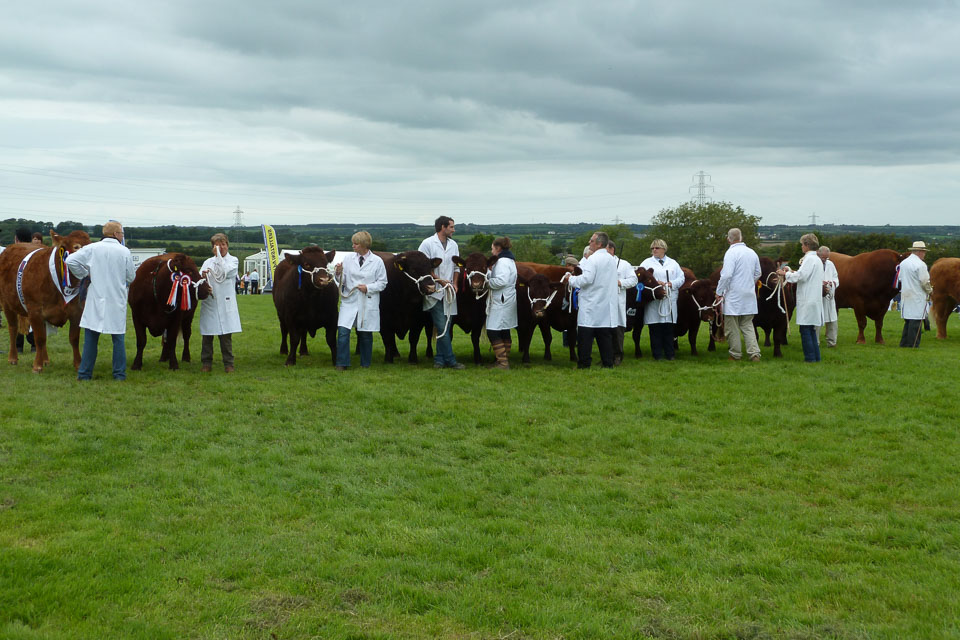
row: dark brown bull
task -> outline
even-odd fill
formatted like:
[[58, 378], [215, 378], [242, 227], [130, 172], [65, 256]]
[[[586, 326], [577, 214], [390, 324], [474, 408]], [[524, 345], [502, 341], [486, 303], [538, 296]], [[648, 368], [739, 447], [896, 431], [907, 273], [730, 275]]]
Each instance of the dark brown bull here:
[[174, 370], [179, 368], [176, 352], [177, 336], [182, 333], [183, 343], [182, 362], [191, 361], [189, 345], [192, 332], [192, 322], [199, 301], [207, 298], [211, 292], [210, 286], [201, 280], [199, 271], [193, 259], [182, 253], [168, 253], [148, 258], [138, 267], [134, 281], [130, 285], [128, 297], [136, 338], [136, 355], [131, 365], [131, 370], [142, 370], [143, 354], [147, 341], [147, 330], [154, 337], [163, 336], [160, 362], [169, 361], [169, 369]]
[[938, 259], [929, 270], [930, 282], [933, 287], [932, 300], [932, 312], [937, 328], [937, 339], [943, 339], [947, 337], [946, 328], [950, 315], [955, 309], [960, 300], [960, 258], [947, 257]]
[[774, 357], [782, 357], [782, 346], [786, 346], [788, 342], [789, 323], [796, 305], [796, 290], [794, 284], [783, 282], [776, 272], [779, 264], [767, 257], [759, 257], [761, 273], [757, 288], [757, 306], [758, 310], [753, 319], [753, 323], [759, 339], [759, 330], [763, 330], [765, 334], [764, 346], [771, 346], [771, 332], [773, 335]]
[[642, 358], [642, 351], [640, 347], [640, 341], [644, 324], [644, 310], [648, 304], [661, 300], [666, 296], [666, 291], [658, 282], [654, 276], [654, 270], [637, 267], [635, 271], [638, 278], [638, 284], [644, 285], [638, 298], [637, 293], [637, 286], [627, 291], [627, 332], [631, 331], [635, 347], [635, 358]]
[[[277, 288], [273, 287], [271, 292], [278, 315], [278, 319], [280, 326], [281, 337], [280, 354], [285, 355], [289, 354], [288, 347], [288, 331], [279, 310], [277, 303]], [[296, 265], [292, 262], [284, 259], [279, 262], [274, 271], [273, 281], [275, 282], [283, 278], [287, 272], [296, 270]], [[300, 337], [298, 356], [305, 356], [309, 355], [307, 343], [307, 334], [303, 333]], [[296, 345], [291, 345], [291, 348], [296, 348]]]
[[[486, 272], [496, 262], [496, 258], [487, 258], [484, 254], [476, 252], [468, 255], [465, 259], [455, 258], [454, 262], [461, 268], [460, 281], [457, 296], [457, 314], [453, 320], [464, 332], [470, 335], [473, 348], [474, 364], [482, 364], [480, 345], [480, 340], [485, 324], [487, 297], [490, 291], [487, 287]], [[430, 336], [427, 335], [428, 355], [430, 354]]]
[[[323, 328], [333, 362], [336, 363], [336, 342], [339, 294], [331, 276], [326, 269], [335, 256], [335, 251], [325, 252], [317, 246], [308, 246], [297, 255], [287, 254], [275, 270], [272, 294], [281, 329], [282, 339], [281, 354], [285, 345], [284, 332], [289, 334], [290, 344], [285, 365], [292, 366], [296, 364], [297, 346], [304, 342], [308, 333], [312, 338], [318, 329]], [[282, 263], [288, 263], [281, 269]]]
[[426, 320], [427, 313], [423, 311], [423, 297], [436, 291], [436, 284], [430, 274], [443, 262], [440, 258], [429, 259], [421, 251], [408, 251], [396, 255], [384, 252], [374, 252], [384, 260], [388, 281], [387, 287], [380, 295], [381, 336], [384, 344], [386, 362], [391, 363], [400, 355], [397, 346], [397, 338], [403, 339], [409, 332], [410, 351], [407, 362], [414, 363], [418, 362], [417, 351], [420, 334], [427, 325]]
[[[79, 323], [82, 315], [84, 291], [67, 303], [60, 292], [65, 276], [66, 267], [63, 262], [67, 253], [73, 252], [90, 243], [89, 235], [83, 231], [75, 231], [63, 237], [50, 230], [53, 246], [40, 248], [32, 244], [16, 244], [8, 246], [0, 256], [0, 303], [7, 319], [10, 341], [8, 361], [11, 365], [19, 363], [16, 342], [19, 316], [28, 317], [33, 331], [36, 349], [33, 367], [34, 373], [40, 373], [45, 365], [50, 362], [46, 347], [46, 323], [59, 327], [70, 321], [69, 341], [73, 350], [74, 369], [78, 368], [80, 362], [79, 339], [80, 330]], [[20, 264], [26, 256], [35, 251], [21, 273], [22, 304], [17, 290], [17, 281]], [[48, 264], [52, 253], [59, 285], [51, 275]], [[70, 283], [75, 286], [81, 284], [70, 274]]]
[[889, 249], [881, 249], [853, 256], [831, 252], [830, 257], [837, 269], [839, 284], [835, 297], [837, 308], [853, 308], [858, 324], [857, 344], [865, 343], [864, 331], [867, 323], [867, 318], [873, 319], [875, 324], [875, 342], [883, 345], [882, 330], [884, 316], [889, 307], [889, 303], [896, 294], [894, 286], [897, 265], [908, 256]]
[[719, 306], [713, 304], [716, 296], [716, 285], [711, 279], [697, 279], [694, 273], [689, 268], [683, 268], [685, 282], [678, 291], [677, 312], [677, 322], [674, 328], [674, 334], [677, 339], [687, 334], [692, 356], [698, 355], [696, 344], [701, 322], [706, 322], [713, 332], [717, 319]]

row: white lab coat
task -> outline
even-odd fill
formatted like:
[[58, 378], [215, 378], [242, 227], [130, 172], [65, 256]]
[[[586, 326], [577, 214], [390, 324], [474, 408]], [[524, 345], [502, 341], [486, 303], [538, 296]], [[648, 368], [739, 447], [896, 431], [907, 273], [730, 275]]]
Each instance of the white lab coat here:
[[930, 280], [927, 265], [912, 251], [909, 256], [900, 263], [899, 279], [901, 287], [901, 300], [900, 305], [901, 315], [904, 320], [921, 320], [925, 317], [929, 284]]
[[[453, 262], [452, 257], [460, 255], [457, 243], [450, 237], [445, 248], [436, 233], [422, 241], [418, 250], [430, 259], [439, 258], [443, 261], [434, 271], [435, 277], [452, 282], [455, 275], [459, 270]], [[445, 294], [441, 289], [428, 296], [424, 296], [423, 309], [428, 311], [438, 302], [443, 300]], [[457, 305], [455, 297], [451, 302], [450, 311], [451, 315], [457, 314]]]
[[[340, 289], [341, 299], [337, 326], [351, 328], [356, 325], [357, 331], [370, 332], [380, 331], [380, 292], [387, 287], [387, 273], [382, 259], [371, 251], [365, 255], [362, 267], [359, 263], [359, 254], [355, 253], [348, 255], [343, 261], [343, 271], [340, 277], [341, 285]], [[361, 284], [367, 285], [367, 292], [363, 293], [355, 288]]]
[[625, 328], [627, 319], [626, 310], [627, 291], [637, 285], [638, 281], [635, 268], [625, 260], [620, 259], [617, 274], [619, 283], [618, 292], [618, 326]]
[[66, 263], [71, 273], [79, 278], [90, 277], [90, 283], [80, 323], [80, 327], [100, 333], [111, 334], [124, 334], [126, 330], [128, 286], [135, 278], [135, 269], [130, 251], [114, 238], [105, 238], [98, 242], [89, 244], [66, 257]]
[[211, 270], [206, 279], [212, 290], [212, 295], [200, 302], [199, 319], [199, 329], [201, 335], [218, 336], [242, 332], [236, 297], [236, 279], [239, 267], [239, 262], [237, 257], [228, 253], [220, 258], [220, 264], [223, 275], [223, 280], [218, 282], [214, 279], [212, 271], [219, 260], [216, 256], [206, 259], [200, 269], [201, 274], [206, 271]]
[[487, 311], [486, 326], [487, 330], [503, 330], [512, 329], [518, 327], [516, 290], [517, 274], [516, 264], [513, 259], [501, 257], [488, 272], [489, 300]]
[[756, 283], [761, 274], [759, 259], [754, 251], [741, 242], [731, 245], [725, 254], [719, 282], [716, 291], [717, 295], [723, 297], [722, 314], [732, 316], [755, 315], [758, 309], [757, 302]]
[[578, 326], [593, 328], [613, 328], [619, 326], [617, 274], [616, 259], [605, 250], [595, 252], [586, 260], [579, 262], [583, 273], [578, 276], [571, 276], [568, 280], [568, 287], [580, 288], [579, 297]]
[[827, 283], [828, 290], [828, 294], [822, 297], [823, 309], [823, 319], [824, 323], [838, 321], [838, 316], [835, 297], [836, 291], [839, 285], [838, 273], [834, 264], [831, 260], [827, 259], [824, 265], [824, 282]]
[[671, 258], [664, 256], [664, 265], [660, 264], [659, 260], [651, 256], [641, 263], [640, 268], [647, 269], [654, 269], [654, 277], [657, 281], [670, 282], [671, 287], [667, 289], [669, 298], [669, 306], [665, 303], [661, 306], [660, 300], [654, 300], [644, 307], [644, 324], [671, 323], [676, 323], [678, 318], [677, 305], [679, 290], [685, 281], [685, 276], [679, 264]]
[[799, 269], [795, 271], [788, 271], [785, 278], [787, 282], [797, 283], [795, 319], [798, 326], [823, 326], [822, 284], [824, 280], [824, 264], [815, 251], [808, 251], [803, 258]]

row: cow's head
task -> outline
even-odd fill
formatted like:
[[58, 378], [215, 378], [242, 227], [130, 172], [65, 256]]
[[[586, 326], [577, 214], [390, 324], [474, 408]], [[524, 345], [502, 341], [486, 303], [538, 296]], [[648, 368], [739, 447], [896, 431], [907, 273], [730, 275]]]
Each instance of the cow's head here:
[[525, 284], [518, 282], [518, 291], [526, 290], [524, 295], [527, 299], [521, 303], [526, 302], [531, 305], [531, 314], [536, 321], [544, 318], [549, 307], [562, 304], [562, 296], [565, 285], [560, 283], [551, 283], [545, 274], [535, 274]]
[[190, 289], [190, 295], [194, 303], [198, 300], [203, 300], [209, 297], [212, 291], [210, 285], [205, 281], [198, 285], [201, 280], [201, 276], [194, 260], [188, 256], [182, 253], [174, 253], [167, 261], [167, 265], [172, 273], [181, 273], [189, 276], [190, 280], [193, 285]]
[[79, 230], [74, 231], [67, 235], [59, 235], [51, 228], [50, 233], [52, 242], [52, 246], [56, 248], [62, 248], [72, 253], [78, 250], [82, 247], [90, 243], [90, 238], [87, 232]]
[[681, 288], [679, 292], [679, 296], [689, 296], [699, 311], [699, 317], [701, 321], [713, 324], [717, 320], [718, 314], [718, 307], [713, 304], [716, 297], [716, 287], [714, 283], [707, 279], [696, 279], [688, 286]]
[[421, 251], [407, 251], [396, 256], [393, 263], [394, 268], [404, 274], [404, 280], [417, 288], [420, 295], [428, 295], [436, 292], [438, 286], [432, 275], [433, 270], [440, 266], [443, 261], [439, 258], [429, 259]]
[[660, 285], [654, 276], [654, 271], [651, 267], [650, 269], [637, 268], [635, 272], [638, 278], [639, 283], [644, 285], [642, 296], [647, 301], [654, 299], [663, 299], [666, 295], [666, 289]]
[[287, 254], [285, 259], [301, 270], [299, 281], [307, 281], [317, 288], [325, 288], [334, 281], [327, 269], [335, 257], [335, 251], [324, 252], [319, 246], [307, 246], [297, 255]]
[[482, 253], [475, 252], [468, 255], [461, 267], [463, 271], [464, 285], [470, 289], [477, 296], [481, 296], [487, 287], [486, 273], [489, 267], [488, 260]]

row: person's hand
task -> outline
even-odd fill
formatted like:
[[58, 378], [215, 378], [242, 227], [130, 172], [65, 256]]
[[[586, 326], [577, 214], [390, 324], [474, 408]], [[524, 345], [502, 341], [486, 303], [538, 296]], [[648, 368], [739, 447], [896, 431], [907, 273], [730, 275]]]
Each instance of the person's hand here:
[[570, 277], [572, 275], [568, 272], [563, 275], [561, 279], [561, 283], [563, 283], [567, 281]]
[[343, 268], [343, 262], [339, 263], [335, 266], [335, 272], [338, 276], [342, 274]]
[[367, 285], [363, 284], [359, 284], [358, 286], [357, 284], [357, 288], [361, 293], [366, 294], [367, 292]]

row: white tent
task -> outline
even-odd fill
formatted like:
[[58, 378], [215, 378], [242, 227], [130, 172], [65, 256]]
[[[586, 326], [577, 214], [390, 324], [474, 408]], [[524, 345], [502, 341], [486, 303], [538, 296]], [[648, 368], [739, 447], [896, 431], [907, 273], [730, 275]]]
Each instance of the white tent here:
[[[266, 283], [273, 284], [270, 275], [266, 250], [262, 250], [257, 253], [247, 256], [244, 260], [243, 268], [241, 274], [256, 270], [260, 274], [263, 287], [266, 287]], [[336, 251], [334, 259], [331, 266], [342, 262], [344, 258], [352, 252], [348, 251]], [[280, 260], [287, 254], [296, 255], [300, 254], [300, 250], [295, 250], [285, 249], [281, 251]]]

